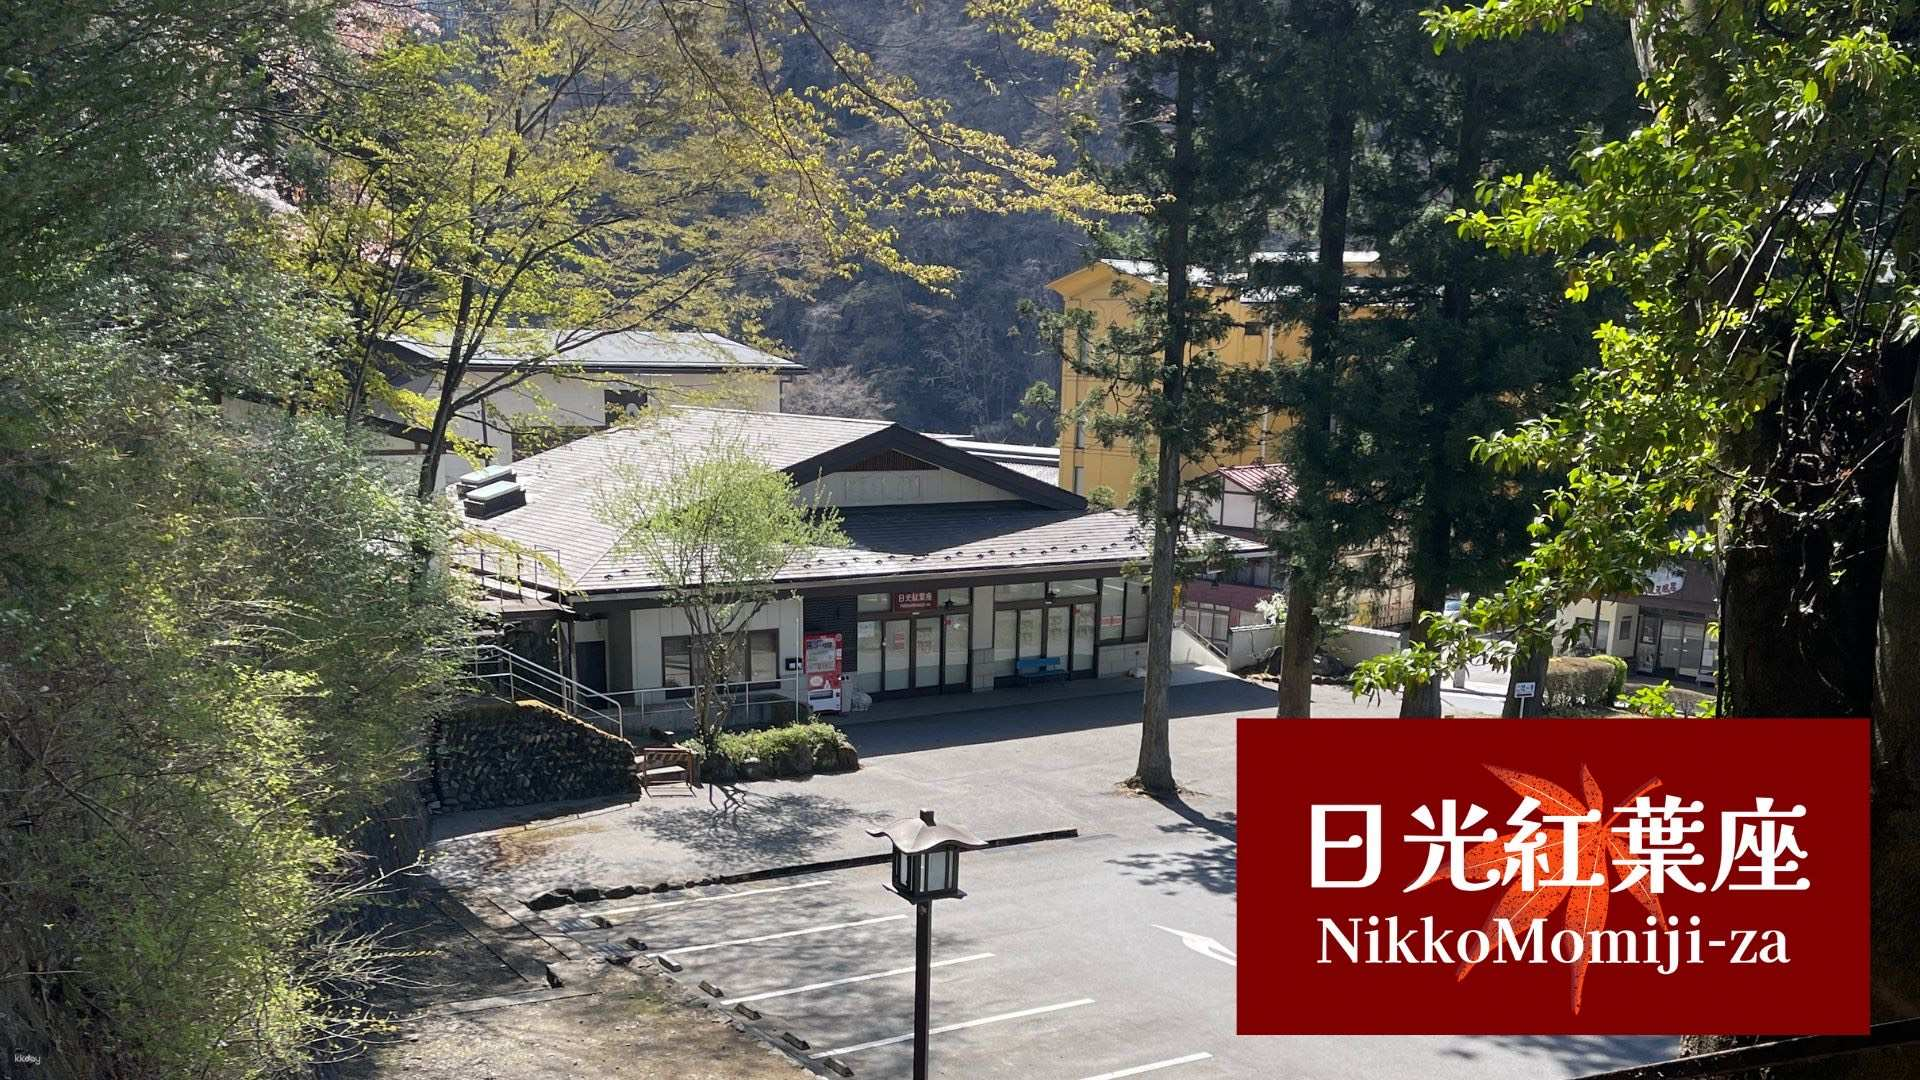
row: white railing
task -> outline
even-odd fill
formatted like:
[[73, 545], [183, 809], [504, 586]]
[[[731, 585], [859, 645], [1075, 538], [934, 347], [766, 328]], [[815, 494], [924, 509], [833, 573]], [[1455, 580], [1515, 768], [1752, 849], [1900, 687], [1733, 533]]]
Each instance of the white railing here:
[[[693, 691], [686, 687], [656, 687], [643, 689], [613, 692], [613, 696], [625, 702], [626, 714], [637, 729], [654, 727], [683, 732], [691, 731], [693, 724]], [[805, 703], [805, 677], [803, 673], [784, 673], [777, 678], [746, 683], [729, 684], [720, 688], [729, 703], [728, 726], [743, 726], [755, 721], [754, 710], [770, 708], [784, 702]]]
[[579, 719], [595, 725], [625, 739], [625, 709], [614, 697], [586, 686], [569, 677], [496, 645], [477, 644], [456, 651], [467, 662], [469, 676], [488, 685], [498, 694], [510, 700], [529, 698], [546, 702]]

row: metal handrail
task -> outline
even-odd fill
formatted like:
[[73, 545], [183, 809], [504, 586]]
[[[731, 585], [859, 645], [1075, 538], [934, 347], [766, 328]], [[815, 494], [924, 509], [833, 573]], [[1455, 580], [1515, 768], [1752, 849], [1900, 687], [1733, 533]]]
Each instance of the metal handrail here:
[[[477, 643], [455, 651], [471, 654], [475, 663], [474, 677], [494, 682], [504, 679], [506, 696], [517, 699], [521, 684], [536, 692], [536, 696], [556, 704], [570, 715], [609, 726], [614, 734], [625, 739], [624, 708], [615, 698], [497, 645]], [[478, 665], [487, 660], [495, 660], [501, 664], [499, 671], [480, 671]], [[587, 703], [587, 698], [604, 703], [605, 709]]]
[[1920, 1042], [1920, 1017], [1873, 1024], [1867, 1036], [1810, 1036], [1786, 1038], [1739, 1048], [1585, 1075], [1578, 1080], [1713, 1080], [1768, 1067], [1797, 1065], [1894, 1049]]

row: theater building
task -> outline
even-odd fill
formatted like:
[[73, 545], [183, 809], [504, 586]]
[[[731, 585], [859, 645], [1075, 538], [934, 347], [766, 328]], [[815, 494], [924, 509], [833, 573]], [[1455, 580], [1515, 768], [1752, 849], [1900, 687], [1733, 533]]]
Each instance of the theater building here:
[[[521, 460], [493, 476], [483, 499], [465, 498], [470, 524], [540, 556], [540, 574], [503, 574], [497, 559], [488, 573], [519, 578], [494, 584], [537, 601], [519, 607], [551, 625], [558, 663], [584, 684], [643, 710], [686, 697], [694, 674], [686, 617], [667, 601], [640, 559], [615, 555], [618, 538], [593, 509], [615, 470], [672, 483], [673, 463], [725, 439], [792, 478], [800, 499], [820, 499], [838, 509], [849, 546], [816, 550], [778, 575], [777, 594], [749, 624], [749, 646], [733, 674], [736, 689], [764, 700], [804, 695], [805, 655], [836, 642], [841, 683], [880, 698], [922, 694], [985, 692], [1035, 675], [1081, 679], [1122, 676], [1143, 665], [1147, 623], [1145, 585], [1128, 571], [1147, 555], [1147, 539], [1130, 511], [1090, 512], [1084, 498], [986, 455], [883, 421], [687, 408], [658, 413], [644, 423], [599, 432]], [[1236, 538], [1231, 543], [1254, 554], [1259, 545]]]

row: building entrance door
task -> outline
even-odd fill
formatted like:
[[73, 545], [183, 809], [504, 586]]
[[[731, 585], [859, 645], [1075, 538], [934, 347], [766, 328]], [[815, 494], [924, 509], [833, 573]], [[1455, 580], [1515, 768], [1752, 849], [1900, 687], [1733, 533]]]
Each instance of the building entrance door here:
[[939, 687], [941, 679], [941, 619], [937, 616], [915, 618], [913, 633], [913, 688], [917, 690], [933, 690]]
[[1069, 668], [1070, 674], [1091, 674], [1095, 666], [1096, 606], [1093, 602], [1073, 604], [1072, 613], [1071, 656]]

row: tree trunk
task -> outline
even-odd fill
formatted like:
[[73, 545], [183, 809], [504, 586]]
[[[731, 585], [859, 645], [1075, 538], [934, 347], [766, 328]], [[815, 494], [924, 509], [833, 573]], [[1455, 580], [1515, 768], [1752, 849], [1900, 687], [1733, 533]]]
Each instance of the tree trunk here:
[[1913, 676], [1914, 658], [1920, 656], [1920, 412], [1910, 400], [1888, 533], [1876, 628], [1872, 713], [1875, 727], [1875, 760], [1871, 822], [1873, 959], [1873, 1019], [1886, 1020], [1920, 1014], [1920, 689]]
[[[1447, 432], [1458, 404], [1470, 396], [1471, 389], [1449, 350], [1434, 359], [1433, 378], [1426, 380], [1430, 437], [1418, 509], [1411, 535], [1410, 567], [1413, 589], [1413, 623], [1407, 638], [1410, 648], [1428, 640], [1424, 614], [1441, 612], [1451, 585], [1453, 536], [1452, 494], [1457, 470], [1451, 459]], [[1448, 197], [1452, 207], [1473, 207], [1484, 155], [1486, 121], [1476, 59], [1464, 58], [1459, 72], [1460, 108]], [[1450, 250], [1451, 271], [1441, 290], [1441, 316], [1458, 330], [1457, 340], [1464, 340], [1473, 302], [1466, 280], [1474, 258], [1486, 256], [1458, 239]], [[1401, 717], [1436, 717], [1443, 714], [1440, 682], [1433, 679], [1403, 690]]]
[[1163, 208], [1165, 229], [1161, 261], [1167, 284], [1167, 329], [1161, 383], [1165, 415], [1172, 419], [1158, 431], [1148, 598], [1148, 632], [1140, 750], [1132, 785], [1153, 795], [1173, 795], [1177, 790], [1171, 765], [1169, 700], [1177, 546], [1180, 542], [1180, 500], [1185, 373], [1190, 332], [1187, 307], [1190, 299], [1189, 264], [1190, 201], [1194, 184], [1194, 128], [1195, 64], [1192, 49], [1182, 49], [1176, 62], [1169, 200]]
[[[1337, 392], [1334, 371], [1339, 361], [1338, 334], [1345, 288], [1344, 257], [1347, 239], [1356, 120], [1352, 94], [1348, 40], [1356, 15], [1350, 4], [1341, 3], [1333, 13], [1324, 48], [1322, 78], [1328, 101], [1322, 200], [1318, 222], [1314, 307], [1308, 333], [1308, 363], [1318, 380], [1300, 411], [1307, 440], [1325, 438], [1332, 414], [1328, 395]], [[1279, 715], [1307, 717], [1311, 709], [1312, 648], [1317, 632], [1315, 604], [1337, 554], [1330, 524], [1309, 518], [1288, 523], [1290, 528], [1308, 530], [1303, 559], [1297, 559], [1289, 578], [1287, 611], [1277, 705]], [[1311, 461], [1295, 462], [1303, 512], [1308, 515], [1326, 513], [1327, 505], [1306, 507], [1305, 499], [1329, 496], [1324, 484], [1313, 483]]]
[[474, 300], [474, 288], [471, 277], [463, 280], [453, 332], [449, 346], [440, 395], [431, 426], [418, 480], [416, 495], [420, 501], [431, 502], [436, 493], [438, 461], [446, 446], [446, 434], [452, 418], [453, 409], [469, 352], [468, 323]]
[[1305, 575], [1297, 572], [1289, 578], [1286, 597], [1286, 616], [1283, 630], [1280, 673], [1276, 715], [1283, 717], [1307, 717], [1311, 715], [1311, 696], [1314, 648], [1318, 634], [1317, 615], [1315, 609], [1316, 589], [1306, 582]]
[[[1514, 658], [1510, 673], [1508, 690], [1502, 713], [1504, 718], [1532, 717], [1542, 715], [1541, 694], [1543, 690], [1551, 648], [1543, 647], [1536, 649], [1522, 649]], [[1532, 682], [1534, 689], [1533, 696], [1521, 699], [1514, 694], [1519, 682]]]

